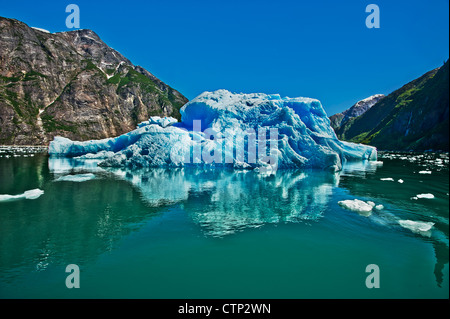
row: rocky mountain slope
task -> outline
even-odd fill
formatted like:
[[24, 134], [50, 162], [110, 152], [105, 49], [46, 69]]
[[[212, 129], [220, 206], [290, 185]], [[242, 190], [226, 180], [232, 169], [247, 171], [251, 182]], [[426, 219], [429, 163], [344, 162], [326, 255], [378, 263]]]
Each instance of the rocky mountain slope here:
[[419, 151], [430, 150], [438, 150], [449, 151], [449, 60], [442, 67], [432, 70], [412, 81], [380, 100], [362, 115], [350, 119], [335, 129], [337, 136], [343, 140], [372, 145], [381, 150], [415, 150]]
[[376, 94], [365, 99], [361, 100], [356, 103], [351, 107], [341, 113], [338, 113], [330, 117], [331, 125], [335, 130], [345, 123], [350, 119], [361, 115], [364, 113], [385, 96], [382, 94]]
[[146, 120], [153, 115], [180, 117], [179, 109], [188, 101], [184, 96], [141, 67], [133, 65], [129, 60], [113, 49], [109, 47], [91, 30], [80, 30], [50, 34], [40, 29], [31, 28], [19, 21], [0, 17], [0, 145], [47, 145], [57, 134], [76, 140], [98, 139], [119, 135], [134, 129], [139, 122]]

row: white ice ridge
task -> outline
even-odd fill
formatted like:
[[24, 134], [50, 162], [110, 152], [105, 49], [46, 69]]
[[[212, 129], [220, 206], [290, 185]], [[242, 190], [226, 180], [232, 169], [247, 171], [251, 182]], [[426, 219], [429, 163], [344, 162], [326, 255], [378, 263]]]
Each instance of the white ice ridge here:
[[418, 233], [430, 231], [434, 224], [433, 222], [421, 222], [409, 220], [399, 220], [398, 222], [401, 226], [410, 230], [416, 233]]
[[44, 191], [39, 189], [33, 189], [31, 190], [25, 191], [24, 193], [17, 195], [12, 195], [4, 194], [0, 195], [0, 202], [5, 201], [10, 201], [24, 199], [36, 199], [42, 195], [43, 193], [44, 195]]
[[55, 182], [67, 181], [70, 182], [82, 182], [94, 179], [95, 177], [95, 175], [91, 173], [87, 173], [85, 174], [67, 175], [59, 177], [60, 178], [55, 179]]
[[235, 94], [225, 90], [218, 90], [213, 92], [204, 92], [181, 108], [181, 122], [177, 124], [175, 119], [154, 117], [139, 124], [137, 129], [117, 137], [83, 142], [72, 141], [62, 137], [57, 137], [50, 143], [49, 154], [53, 157], [97, 157], [93, 155], [102, 152], [100, 157], [106, 158], [98, 165], [103, 166], [136, 168], [141, 167], [175, 167], [192, 165], [197, 167], [203, 165], [253, 169], [258, 167], [295, 168], [318, 168], [335, 171], [340, 170], [346, 161], [378, 160], [375, 147], [339, 141], [330, 125], [330, 121], [320, 102], [315, 99], [301, 97], [293, 98], [258, 93], [250, 94]]
[[164, 128], [168, 126], [172, 125], [178, 122], [178, 120], [172, 117], [166, 117], [162, 118], [158, 116], [153, 116], [147, 121], [146, 121], [139, 123], [137, 128], [139, 128], [148, 125], [155, 124], [160, 126]]
[[45, 29], [40, 28], [36, 27], [30, 27], [33, 29], [46, 33], [51, 33], [51, 32]]

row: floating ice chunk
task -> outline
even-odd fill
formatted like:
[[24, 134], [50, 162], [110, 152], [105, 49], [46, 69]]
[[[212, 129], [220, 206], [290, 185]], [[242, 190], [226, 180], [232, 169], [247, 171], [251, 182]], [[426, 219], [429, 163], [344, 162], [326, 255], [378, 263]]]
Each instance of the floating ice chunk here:
[[380, 210], [384, 209], [384, 206], [380, 204], [378, 205], [376, 205], [375, 208], [376, 210]]
[[22, 194], [16, 195], [10, 195], [6, 194], [0, 195], [0, 202], [5, 201], [10, 201], [24, 199], [36, 199], [42, 195], [43, 193], [44, 195], [44, 191], [39, 189], [33, 189], [31, 190], [26, 191]]
[[432, 199], [434, 198], [434, 195], [429, 193], [425, 194], [420, 194], [416, 195], [417, 198]]
[[91, 173], [87, 173], [85, 174], [67, 175], [59, 177], [60, 178], [55, 179], [55, 182], [65, 181], [74, 182], [82, 182], [94, 179], [95, 177], [95, 175]]
[[410, 230], [415, 233], [417, 233], [425, 235], [430, 235], [426, 233], [429, 232], [434, 225], [434, 223], [432, 222], [421, 222], [409, 220], [399, 220], [398, 222], [401, 226]]
[[390, 178], [380, 178], [381, 181], [394, 181], [394, 179], [389, 177]]
[[361, 200], [357, 199], [353, 199], [355, 200], [347, 200], [339, 201], [338, 204], [343, 207], [352, 211], [358, 212], [360, 215], [365, 216], [367, 217], [371, 215], [372, 210], [375, 205], [373, 202], [365, 202]]
[[[176, 167], [194, 164], [196, 166], [223, 166], [240, 168], [244, 159], [251, 168], [261, 167], [261, 156], [265, 162], [276, 163], [272, 168], [318, 168], [334, 171], [341, 170], [344, 164], [350, 161], [377, 160], [377, 149], [370, 146], [340, 141], [331, 127], [329, 118], [318, 100], [303, 97], [293, 98], [282, 98], [277, 95], [256, 94], [234, 94], [225, 90], [218, 90], [214, 92], [205, 92], [183, 106], [180, 110], [182, 122], [175, 125], [176, 119], [168, 117], [152, 117], [147, 121], [140, 123], [137, 129], [117, 137], [94, 141], [78, 142], [56, 136], [50, 144], [48, 153], [52, 156], [73, 157], [105, 151], [114, 152], [114, 156], [108, 158], [98, 165], [118, 167]], [[270, 143], [269, 154], [260, 154], [260, 144], [268, 148]], [[257, 148], [252, 146], [256, 138], [258, 145], [258, 154], [254, 153]], [[218, 132], [216, 136], [210, 132]]]
[[419, 174], [430, 174], [433, 172], [426, 170], [421, 170], [423, 171], [419, 171]]
[[375, 203], [371, 201], [367, 201], [366, 203], [370, 205], [371, 207], [372, 205], [372, 208], [376, 206], [376, 204]]
[[43, 193], [44, 195], [44, 191], [39, 189], [32, 189], [34, 190], [29, 190], [24, 192], [24, 195], [26, 199], [36, 199], [42, 195]]
[[398, 183], [404, 183], [404, 182], [401, 178], [400, 180], [399, 178]]

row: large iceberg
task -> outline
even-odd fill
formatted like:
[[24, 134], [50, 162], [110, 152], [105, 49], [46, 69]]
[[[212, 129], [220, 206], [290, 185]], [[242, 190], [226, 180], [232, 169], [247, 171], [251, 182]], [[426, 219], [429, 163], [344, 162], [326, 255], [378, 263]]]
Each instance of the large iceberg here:
[[220, 166], [251, 169], [304, 168], [318, 168], [336, 171], [341, 169], [343, 164], [348, 161], [377, 160], [377, 150], [370, 146], [339, 141], [319, 100], [303, 97], [291, 98], [259, 93], [251, 94], [235, 94], [225, 90], [218, 90], [213, 92], [205, 92], [186, 104], [181, 109], [181, 123], [170, 117], [165, 118], [153, 117], [148, 121], [140, 123], [135, 130], [114, 138], [81, 142], [57, 136], [49, 145], [49, 154], [54, 157], [102, 158], [100, 166], [137, 168], [143, 167]]

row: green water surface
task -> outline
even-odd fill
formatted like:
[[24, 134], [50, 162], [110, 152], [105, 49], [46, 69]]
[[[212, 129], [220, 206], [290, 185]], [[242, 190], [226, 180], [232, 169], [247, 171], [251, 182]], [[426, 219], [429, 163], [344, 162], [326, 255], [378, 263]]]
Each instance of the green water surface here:
[[[277, 171], [275, 175], [266, 176], [252, 171], [173, 169], [129, 170], [104, 170], [96, 167], [96, 163], [64, 159], [50, 159], [45, 155], [0, 157], [0, 194], [18, 195], [37, 187], [45, 192], [38, 199], [22, 199], [0, 202], [0, 298], [449, 298], [448, 240], [449, 234], [449, 185], [448, 154], [386, 154], [381, 163], [368, 162], [346, 165], [344, 171], [335, 174], [317, 171]], [[338, 202], [346, 199], [370, 200], [385, 207], [365, 216], [341, 207]], [[80, 288], [68, 289], [65, 285], [67, 264], [77, 264], [80, 269]], [[430, 232], [414, 232], [399, 225], [399, 219], [435, 223]], [[380, 288], [366, 288], [366, 267], [374, 263], [380, 268]], [[55, 181], [62, 176], [90, 173], [93, 178], [85, 181]], [[434, 194], [432, 199], [414, 198], [417, 194]], [[426, 169], [432, 174], [418, 174]], [[392, 177], [393, 181], [384, 181], [380, 179]]]

